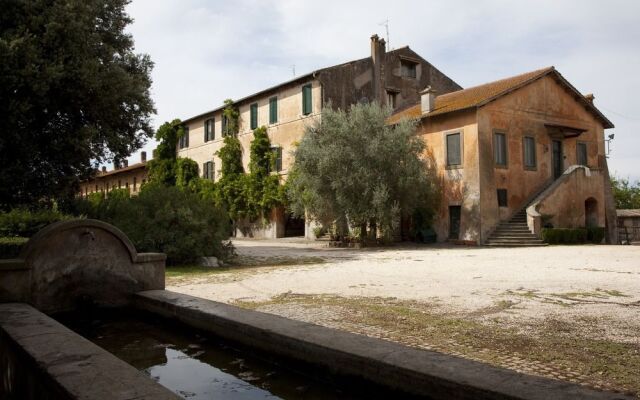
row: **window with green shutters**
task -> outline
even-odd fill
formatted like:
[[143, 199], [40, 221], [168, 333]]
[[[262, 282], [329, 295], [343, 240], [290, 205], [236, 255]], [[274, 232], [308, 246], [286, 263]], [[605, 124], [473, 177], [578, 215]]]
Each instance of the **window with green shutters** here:
[[205, 135], [204, 136], [204, 141], [207, 142], [212, 140], [215, 138], [214, 127], [214, 123], [215, 121], [212, 117], [211, 119], [207, 119], [204, 124]]
[[523, 155], [524, 165], [525, 169], [536, 169], [536, 155], [535, 140], [533, 137], [525, 136], [523, 139]]
[[312, 86], [311, 84], [307, 84], [302, 87], [302, 107], [303, 115], [308, 115], [312, 113]]
[[448, 167], [454, 167], [462, 165], [461, 150], [461, 133], [454, 133], [446, 135], [446, 163]]
[[506, 167], [507, 165], [507, 161], [506, 134], [502, 133], [497, 133], [497, 131], [494, 135], [494, 161], [497, 166], [501, 166]]
[[203, 178], [209, 180], [214, 180], [214, 162], [211, 161], [203, 163]]
[[254, 103], [250, 105], [250, 129], [256, 129], [258, 126], [258, 103]]
[[278, 122], [278, 108], [277, 97], [271, 97], [269, 101], [269, 122], [270, 124], [274, 124]]
[[276, 146], [271, 148], [272, 151], [274, 155], [274, 166], [275, 172], [279, 172], [282, 171], [282, 148], [278, 146]]
[[578, 142], [576, 151], [577, 155], [577, 164], [580, 165], [587, 166], [587, 144], [583, 142]]
[[184, 126], [183, 131], [184, 129], [184, 134], [179, 138], [178, 143], [178, 147], [179, 149], [186, 148], [189, 146], [189, 128]]

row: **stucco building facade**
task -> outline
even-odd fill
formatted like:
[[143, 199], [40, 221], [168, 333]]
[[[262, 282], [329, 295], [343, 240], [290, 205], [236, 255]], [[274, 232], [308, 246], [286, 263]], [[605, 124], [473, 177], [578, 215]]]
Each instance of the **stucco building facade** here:
[[551, 67], [443, 95], [431, 90], [422, 91], [422, 103], [392, 115], [390, 123], [406, 118], [418, 118], [420, 122], [418, 134], [422, 136], [440, 177], [442, 190], [441, 205], [433, 224], [439, 239], [471, 244], [494, 244], [498, 245], [541, 244], [539, 237], [542, 226], [569, 228], [591, 226], [610, 227], [609, 235], [615, 236], [615, 217], [606, 160], [604, 130], [614, 126], [593, 104], [593, 95], [583, 96], [555, 68]]
[[142, 187], [148, 180], [148, 173], [146, 152], [142, 152], [140, 162], [130, 165], [125, 161], [116, 164], [113, 170], [107, 171], [105, 167], [92, 178], [80, 183], [80, 195], [86, 197], [93, 193], [101, 193], [105, 198], [112, 189], [125, 189], [129, 190], [130, 195], [137, 195]]
[[[345, 109], [358, 102], [375, 101], [398, 110], [419, 102], [419, 91], [426, 86], [431, 86], [444, 93], [460, 90], [460, 86], [407, 46], [387, 52], [385, 41], [374, 34], [370, 40], [371, 56], [330, 67], [320, 69], [235, 101], [234, 105], [240, 113], [238, 138], [242, 146], [244, 169], [248, 170], [250, 151], [254, 128], [265, 126], [274, 150], [278, 156], [277, 171], [284, 181], [293, 163], [292, 148], [302, 137], [306, 128], [320, 117], [322, 108], [328, 106]], [[216, 154], [222, 148], [224, 139], [223, 115], [224, 105], [213, 110], [185, 119], [182, 124], [188, 129], [187, 138], [180, 141], [177, 150], [177, 156], [191, 158], [197, 162], [202, 176], [215, 181], [219, 179], [220, 161]], [[293, 219], [282, 210], [273, 210], [268, 226], [247, 225], [240, 221], [236, 231], [237, 236], [266, 237], [277, 237], [305, 234], [310, 237], [309, 223], [305, 228], [303, 221]]]

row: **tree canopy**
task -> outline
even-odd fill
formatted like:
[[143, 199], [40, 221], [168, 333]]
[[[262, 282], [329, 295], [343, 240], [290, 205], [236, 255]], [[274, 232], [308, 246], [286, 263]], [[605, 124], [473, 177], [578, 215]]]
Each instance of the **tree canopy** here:
[[141, 147], [152, 132], [150, 117], [155, 111], [150, 95], [152, 63], [148, 55], [134, 53], [134, 41], [124, 28], [133, 21], [125, 12], [126, 0], [35, 0], [31, 1], [3, 1], [0, 21], [0, 208], [9, 208], [21, 204], [29, 205], [41, 201], [74, 194], [78, 180], [89, 177], [100, 163], [124, 158]]
[[612, 187], [617, 209], [640, 209], [640, 182], [630, 183], [628, 179], [613, 177], [611, 179]]
[[437, 194], [438, 186], [426, 153], [425, 142], [415, 135], [416, 121], [405, 120], [395, 125], [387, 125], [385, 121], [390, 116], [390, 110], [372, 103], [353, 105], [347, 112], [329, 107], [324, 108], [320, 120], [308, 127], [295, 153], [295, 164], [288, 180], [288, 193], [293, 211], [300, 216], [306, 212], [310, 217], [323, 222], [336, 222], [343, 232], [347, 225], [360, 228], [360, 234], [363, 238], [368, 226], [373, 236], [377, 227], [381, 227], [384, 233], [390, 234], [396, 229], [402, 215], [409, 216], [418, 208], [433, 208], [438, 198]]

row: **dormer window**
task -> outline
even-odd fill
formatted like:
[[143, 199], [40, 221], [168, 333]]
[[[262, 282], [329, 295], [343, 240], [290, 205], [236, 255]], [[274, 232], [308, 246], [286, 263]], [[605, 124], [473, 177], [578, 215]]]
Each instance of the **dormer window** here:
[[417, 78], [417, 63], [413, 61], [402, 59], [401, 60], [401, 76], [407, 78], [411, 78], [413, 79]]

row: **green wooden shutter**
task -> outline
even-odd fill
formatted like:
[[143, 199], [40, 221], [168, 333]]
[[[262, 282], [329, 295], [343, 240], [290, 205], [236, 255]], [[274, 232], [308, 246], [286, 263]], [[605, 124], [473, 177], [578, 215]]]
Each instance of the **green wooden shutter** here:
[[269, 123], [272, 124], [277, 123], [278, 119], [277, 111], [277, 97], [272, 97], [269, 102], [270, 108], [269, 113], [270, 111], [269, 118]]
[[257, 103], [255, 103], [250, 106], [250, 129], [256, 129], [258, 125], [258, 114], [258, 107]]
[[306, 115], [310, 114], [312, 111], [312, 88], [311, 84], [306, 84], [308, 85], [303, 86], [303, 114]]

